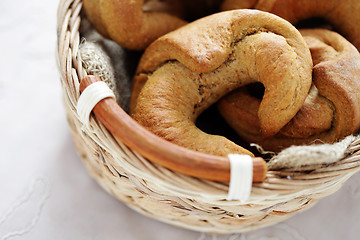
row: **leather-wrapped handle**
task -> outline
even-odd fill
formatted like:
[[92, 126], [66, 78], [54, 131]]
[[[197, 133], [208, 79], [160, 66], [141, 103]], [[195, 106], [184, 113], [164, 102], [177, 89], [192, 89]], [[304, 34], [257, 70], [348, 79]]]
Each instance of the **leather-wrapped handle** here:
[[[130, 117], [116, 102], [113, 98], [105, 98], [94, 107], [93, 112], [98, 120], [119, 140], [127, 146], [140, 154], [149, 160], [171, 170], [191, 176], [209, 180], [226, 182], [230, 182], [230, 163], [228, 158], [207, 154], [190, 150], [167, 141], [159, 137], [147, 130]], [[265, 179], [267, 171], [267, 166], [265, 160], [259, 157], [253, 158], [253, 182], [261, 182]], [[83, 92], [88, 86], [97, 81], [102, 81], [98, 77], [89, 75], [83, 78], [80, 84], [80, 91]]]

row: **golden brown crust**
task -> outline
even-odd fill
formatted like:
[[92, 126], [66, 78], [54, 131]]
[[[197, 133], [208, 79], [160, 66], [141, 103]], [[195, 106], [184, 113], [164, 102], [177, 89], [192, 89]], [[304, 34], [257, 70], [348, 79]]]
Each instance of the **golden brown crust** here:
[[222, 10], [227, 10], [243, 8], [252, 8], [273, 13], [295, 24], [302, 20], [318, 17], [323, 18], [331, 24], [346, 38], [356, 46], [359, 51], [360, 49], [360, 29], [357, 25], [360, 19], [360, 1], [356, 0], [342, 0], [344, 1], [331, 0], [259, 0], [255, 3], [247, 4], [252, 0], [240, 0], [236, 1], [230, 0], [225, 0], [223, 4]]
[[255, 4], [259, 1], [257, 0], [240, 0], [242, 1], [236, 0], [225, 0], [221, 5], [221, 9], [224, 10], [244, 9], [250, 9], [255, 7]]
[[223, 98], [219, 103], [218, 109], [227, 121], [239, 135], [248, 141], [260, 144], [267, 150], [278, 151], [291, 145], [299, 145], [311, 143], [315, 141], [331, 143], [353, 133], [359, 129], [360, 123], [360, 98], [359, 94], [360, 88], [360, 55], [354, 46], [338, 34], [327, 30], [314, 29], [316, 30], [300, 30], [308, 44], [313, 57], [314, 66], [313, 81], [317, 88], [313, 88], [303, 106], [296, 116], [274, 137], [267, 139], [263, 139], [259, 131], [259, 126], [257, 118], [257, 110], [259, 106], [259, 100], [252, 96], [243, 89]]
[[[186, 24], [186, 22], [177, 16], [181, 14], [175, 11], [173, 6], [177, 7], [180, 5], [180, 1], [174, 1], [171, 3], [162, 3], [167, 6], [156, 5], [148, 3], [145, 7], [145, 12], [143, 8], [144, 4], [144, 0], [84, 0], [84, 7], [87, 15], [90, 21], [98, 31], [106, 37], [109, 37], [123, 47], [135, 50], [141, 50], [147, 47], [152, 41], [168, 32], [178, 28]], [[156, 8], [149, 11], [151, 7]]]
[[166, 35], [157, 40], [147, 48], [140, 62], [134, 81], [133, 95], [130, 110], [134, 119], [156, 134], [174, 143], [200, 151], [218, 155], [227, 154], [233, 152], [250, 154], [248, 151], [236, 145], [223, 137], [209, 135], [199, 130], [194, 123], [199, 114], [226, 94], [234, 89], [252, 82], [259, 81], [263, 83], [267, 89], [259, 110], [260, 124], [264, 135], [273, 135], [286, 124], [296, 113], [304, 102], [311, 84], [311, 73], [312, 65], [311, 56], [305, 42], [299, 32], [289, 23], [271, 14], [253, 10], [238, 10], [219, 13], [199, 20]]
[[334, 112], [334, 108], [332, 104], [329, 100], [322, 96], [318, 94], [318, 89], [313, 85], [303, 105], [300, 110], [291, 121], [287, 124], [280, 130], [280, 134], [287, 137], [296, 138], [304, 138], [319, 134], [330, 129], [332, 127], [332, 123]]
[[185, 14], [184, 12], [185, 10], [183, 6], [182, 1], [175, 0], [145, 0], [142, 9], [145, 12], [151, 12], [151, 11], [168, 13], [168, 14], [182, 18]]
[[86, 12], [87, 17], [89, 21], [100, 34], [107, 38], [109, 38], [109, 36], [106, 29], [105, 28], [101, 15], [99, 6], [100, 2], [100, 0], [83, 0], [83, 6]]

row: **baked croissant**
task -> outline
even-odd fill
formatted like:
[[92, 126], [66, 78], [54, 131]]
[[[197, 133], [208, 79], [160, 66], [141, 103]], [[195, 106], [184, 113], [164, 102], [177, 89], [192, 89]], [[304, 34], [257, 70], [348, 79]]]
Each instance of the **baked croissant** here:
[[294, 118], [276, 135], [268, 139], [263, 138], [260, 130], [260, 126], [257, 114], [261, 100], [250, 94], [250, 92], [243, 88], [233, 92], [218, 102], [218, 110], [231, 127], [244, 139], [249, 142], [260, 144], [264, 149], [277, 152], [292, 145], [300, 145], [309, 144], [317, 141], [320, 143], [332, 143], [358, 131], [360, 124], [360, 55], [356, 48], [344, 38], [335, 32], [323, 29], [316, 29], [312, 30], [300, 30], [309, 47], [312, 54], [314, 64], [313, 73], [313, 86], [303, 106]]
[[327, 21], [346, 38], [356, 46], [359, 51], [360, 49], [360, 28], [356, 25], [360, 20], [360, 1], [356, 0], [344, 0], [340, 1], [334, 0], [225, 0], [222, 5], [222, 10], [245, 9], [251, 8], [273, 13], [289, 21], [293, 24], [296, 24], [303, 20], [314, 18], [322, 18]]
[[222, 136], [209, 135], [197, 128], [195, 122], [198, 116], [207, 108], [229, 92], [235, 89], [250, 83], [259, 81], [264, 85], [266, 90], [258, 110], [260, 127], [264, 136], [272, 136], [294, 117], [303, 104], [310, 88], [311, 84], [312, 61], [309, 49], [298, 30], [288, 22], [272, 14], [254, 10], [237, 10], [219, 13], [200, 19], [161, 37], [149, 46], [140, 60], [136, 75], [133, 80], [133, 86], [130, 113], [135, 120], [157, 135], [174, 143], [194, 150], [222, 156], [232, 153], [253, 154]]
[[136, 50], [141, 50], [147, 47], [152, 41], [168, 32], [178, 28], [186, 24], [186, 21], [178, 16], [181, 16], [183, 11], [181, 1], [175, 0], [169, 2], [165, 1], [155, 2], [156, 1], [134, 0], [83, 0], [84, 8], [87, 16], [89, 20], [99, 33], [108, 38], [112, 39], [120, 45], [126, 48]]
[[88, 19], [99, 33], [104, 37], [112, 39], [120, 45], [126, 48], [134, 50], [143, 50], [152, 42], [157, 38], [184, 25], [189, 22], [219, 10], [221, 0], [199, 0], [195, 1], [189, 0], [83, 0], [84, 8]]

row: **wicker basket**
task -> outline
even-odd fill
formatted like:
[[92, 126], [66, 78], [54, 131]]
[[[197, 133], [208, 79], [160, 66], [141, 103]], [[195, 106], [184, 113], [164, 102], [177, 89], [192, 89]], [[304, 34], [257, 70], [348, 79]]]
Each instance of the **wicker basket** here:
[[[169, 170], [148, 160], [143, 156], [127, 146], [112, 135], [98, 118], [92, 116], [90, 122], [90, 129], [84, 129], [77, 113], [77, 104], [80, 94], [80, 81], [87, 73], [83, 67], [79, 49], [81, 38], [79, 30], [82, 19], [82, 0], [62, 0], [59, 5], [58, 18], [58, 54], [63, 92], [68, 119], [76, 149], [90, 173], [105, 190], [135, 210], [149, 217], [174, 225], [198, 231], [224, 234], [248, 232], [277, 223], [286, 219], [296, 213], [309, 208], [320, 199], [333, 193], [340, 188], [345, 181], [360, 169], [360, 139], [356, 137], [349, 138], [340, 145], [345, 149], [333, 164], [319, 164], [318, 160], [312, 163], [310, 158], [305, 166], [295, 164], [293, 167], [280, 167], [276, 164], [270, 165], [264, 182], [253, 184], [251, 196], [246, 205], [238, 201], [227, 201], [228, 184], [189, 176]], [[280, 157], [287, 157], [285, 152]]]

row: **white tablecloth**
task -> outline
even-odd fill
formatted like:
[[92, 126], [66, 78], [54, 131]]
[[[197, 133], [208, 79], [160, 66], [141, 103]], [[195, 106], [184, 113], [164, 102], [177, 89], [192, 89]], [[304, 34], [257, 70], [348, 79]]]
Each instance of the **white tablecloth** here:
[[0, 126], [0, 155], [0, 239], [113, 239], [142, 240], [213, 239], [270, 240], [281, 239], [356, 240], [360, 239], [360, 173], [355, 174], [337, 193], [322, 200], [310, 210], [300, 214], [283, 223], [250, 234], [219, 236], [215, 237], [170, 226], [148, 218], [135, 212], [102, 190], [88, 174], [77, 155], [73, 147], [62, 101], [61, 90], [55, 55], [56, 51], [56, 21], [57, 1], [35, 0], [30, 1], [20, 0], [6, 1], [2, 0], [0, 4], [2, 11], [0, 15], [0, 68], [2, 75], [0, 79], [0, 107], [1, 111]]

